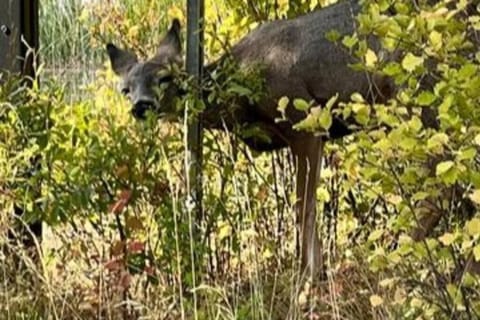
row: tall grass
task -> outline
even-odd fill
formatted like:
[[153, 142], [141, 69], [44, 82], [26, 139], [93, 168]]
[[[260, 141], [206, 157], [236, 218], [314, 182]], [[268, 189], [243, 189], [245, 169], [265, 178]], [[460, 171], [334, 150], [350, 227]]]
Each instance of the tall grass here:
[[46, 78], [53, 78], [64, 84], [67, 88], [66, 92], [68, 97], [75, 100], [80, 99], [82, 95], [81, 88], [86, 84], [91, 82], [94, 76], [95, 69], [100, 63], [102, 59], [102, 55], [97, 48], [92, 47], [89, 34], [88, 27], [82, 19], [82, 11], [84, 8], [84, 0], [42, 0], [40, 3], [40, 10], [39, 14], [40, 22], [40, 58], [44, 65], [44, 71], [41, 77]]
[[42, 0], [40, 3], [40, 43], [42, 59], [48, 67], [55, 67], [76, 65], [80, 66], [93, 65], [99, 61], [100, 57], [99, 51], [92, 48], [87, 25], [82, 20], [82, 11], [84, 7], [85, 0]]

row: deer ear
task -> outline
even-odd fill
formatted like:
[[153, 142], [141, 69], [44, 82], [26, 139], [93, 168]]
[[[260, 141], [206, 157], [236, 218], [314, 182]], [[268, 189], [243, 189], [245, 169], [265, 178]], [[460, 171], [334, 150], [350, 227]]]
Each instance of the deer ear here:
[[161, 41], [157, 51], [156, 58], [164, 61], [166, 60], [172, 62], [177, 61], [181, 55], [182, 50], [181, 45], [180, 33], [181, 29], [180, 21], [177, 19], [173, 19], [171, 26], [168, 31], [163, 40]]
[[107, 52], [109, 56], [112, 68], [114, 72], [118, 75], [122, 75], [126, 73], [138, 62], [138, 58], [134, 53], [124, 50], [120, 49], [114, 45], [109, 42], [106, 46]]

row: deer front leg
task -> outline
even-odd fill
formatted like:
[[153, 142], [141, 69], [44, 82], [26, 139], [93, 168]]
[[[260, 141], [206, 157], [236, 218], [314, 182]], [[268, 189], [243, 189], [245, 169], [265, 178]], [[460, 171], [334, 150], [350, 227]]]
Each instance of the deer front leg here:
[[296, 205], [297, 219], [300, 231], [300, 243], [301, 267], [303, 272], [309, 277], [313, 279], [318, 277], [323, 266], [322, 249], [321, 240], [318, 235], [316, 209], [316, 189], [320, 175], [322, 151], [323, 151], [323, 140], [314, 137], [310, 137], [305, 140], [305, 136], [298, 144], [292, 144], [292, 151], [295, 158], [297, 178], [296, 181], [296, 189], [297, 201]]

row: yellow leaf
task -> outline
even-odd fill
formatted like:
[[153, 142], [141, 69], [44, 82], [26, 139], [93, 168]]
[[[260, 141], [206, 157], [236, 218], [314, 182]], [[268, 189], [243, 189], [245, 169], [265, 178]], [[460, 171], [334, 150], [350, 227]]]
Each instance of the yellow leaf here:
[[373, 307], [377, 307], [383, 304], [383, 300], [380, 296], [376, 295], [372, 295], [371, 297], [370, 295], [370, 302]]
[[405, 289], [401, 288], [397, 288], [394, 294], [394, 303], [397, 304], [402, 304], [406, 301], [407, 295]]
[[420, 308], [424, 305], [423, 304], [422, 300], [419, 299], [414, 297], [413, 299], [412, 297], [411, 303], [410, 301], [411, 306], [418, 308]]
[[358, 103], [364, 103], [365, 101], [361, 94], [357, 92], [356, 92], [351, 95], [351, 100]]
[[268, 248], [266, 248], [263, 253], [262, 255], [264, 259], [268, 259], [272, 257], [273, 255], [272, 251]]
[[469, 195], [469, 197], [474, 203], [479, 204], [480, 204], [480, 189], [475, 190], [474, 192]]
[[320, 187], [316, 190], [316, 197], [318, 201], [323, 202], [329, 202], [330, 200], [330, 195], [329, 191], [326, 188]]
[[449, 170], [454, 166], [454, 162], [452, 161], [442, 161], [444, 162], [440, 162], [436, 167], [436, 175], [439, 176], [445, 173]]
[[476, 145], [480, 145], [480, 134], [477, 134], [474, 139], [474, 141]]
[[140, 29], [140, 27], [138, 26], [132, 26], [132, 27], [128, 29], [127, 37], [130, 39], [134, 39], [138, 36]]
[[418, 67], [422, 65], [423, 65], [424, 60], [422, 57], [418, 57], [409, 52], [406, 55], [402, 61], [401, 66], [407, 71], [412, 72]]
[[388, 278], [386, 279], [385, 279], [381, 281], [380, 281], [379, 285], [384, 288], [387, 287], [392, 287], [396, 282], [397, 281], [393, 278]]
[[449, 140], [449, 137], [444, 133], [437, 133], [432, 136], [427, 142], [427, 148], [431, 150], [434, 149], [439, 151], [438, 153], [444, 152], [443, 151], [443, 146], [448, 144]]
[[306, 305], [308, 301], [308, 297], [306, 293], [302, 291], [299, 295], [298, 298], [298, 304], [301, 306]]
[[466, 223], [466, 229], [467, 233], [471, 236], [475, 236], [480, 234], [480, 219], [478, 218], [474, 218], [472, 219]]
[[480, 261], [480, 245], [478, 245], [473, 248], [473, 254], [476, 262]]
[[370, 49], [368, 49], [365, 55], [365, 62], [367, 67], [371, 67], [375, 66], [378, 61], [377, 54], [376, 56], [375, 52]]
[[455, 240], [455, 236], [451, 233], [449, 233], [447, 232], [438, 238], [438, 239], [443, 245], [447, 246], [451, 245], [454, 241]]
[[328, 167], [324, 168], [322, 168], [321, 173], [321, 178], [324, 179], [328, 179], [332, 177], [333, 175], [333, 174], [332, 170]]
[[89, 11], [85, 8], [84, 7], [81, 11], [80, 15], [78, 17], [79, 22], [84, 23], [88, 21], [89, 15]]
[[284, 96], [278, 101], [278, 105], [277, 110], [281, 112], [282, 113], [284, 113], [289, 103], [289, 98], [285, 96]]
[[173, 5], [168, 10], [168, 15], [170, 19], [178, 18], [181, 21], [185, 21], [185, 19], [183, 11], [177, 6]]
[[219, 240], [222, 240], [230, 236], [232, 232], [232, 228], [228, 223], [224, 222], [220, 224], [218, 230], [218, 236]]
[[430, 33], [429, 38], [430, 42], [434, 48], [438, 50], [441, 47], [442, 43], [442, 34], [434, 30]]
[[368, 238], [368, 241], [375, 241], [379, 239], [383, 234], [383, 230], [376, 230], [371, 233], [370, 234]]
[[393, 204], [396, 205], [400, 204], [402, 201], [402, 197], [398, 195], [392, 194], [388, 194], [387, 196], [387, 200]]

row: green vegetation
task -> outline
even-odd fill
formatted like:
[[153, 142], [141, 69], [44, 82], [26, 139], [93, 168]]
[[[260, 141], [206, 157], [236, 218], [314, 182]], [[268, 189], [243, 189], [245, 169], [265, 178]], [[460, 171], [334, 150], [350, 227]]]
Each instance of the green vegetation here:
[[[292, 162], [287, 151], [260, 155], [252, 153], [234, 137], [208, 131], [204, 140], [204, 215], [199, 221], [201, 243], [193, 243], [188, 233], [191, 219], [185, 211], [184, 145], [182, 127], [152, 119], [140, 124], [130, 117], [126, 100], [116, 91], [116, 80], [105, 62], [104, 43], [110, 40], [148, 56], [173, 16], [184, 20], [184, 9], [174, 1], [127, 0], [92, 2], [42, 0], [41, 35], [44, 70], [42, 84], [26, 90], [15, 76], [5, 78], [0, 90], [0, 207], [5, 214], [13, 212], [14, 204], [26, 211], [25, 221], [13, 221], [8, 214], [0, 215], [0, 319], [358, 319], [478, 319], [480, 314], [479, 268], [480, 252], [480, 218], [476, 210], [480, 202], [480, 169], [477, 155], [480, 143], [480, 114], [477, 107], [480, 99], [479, 55], [472, 43], [472, 32], [480, 30], [478, 8], [465, 17], [467, 0], [429, 5], [423, 1], [365, 1], [358, 34], [346, 38], [332, 33], [330, 38], [359, 58], [358, 68], [390, 75], [400, 90], [395, 98], [383, 104], [369, 105], [358, 95], [352, 96], [352, 101], [331, 112], [307, 111], [306, 120], [298, 126], [306, 130], [322, 130], [331, 126], [331, 113], [353, 118], [368, 129], [327, 145], [322, 183], [317, 192], [325, 244], [326, 280], [318, 284], [304, 283], [297, 271]], [[327, 3], [301, 0], [260, 1], [207, 1], [207, 55], [213, 58], [259, 22], [283, 16], [294, 16]], [[15, 223], [25, 223], [29, 219], [41, 219], [49, 226], [42, 245], [40, 263], [34, 263], [25, 249], [6, 235]], [[364, 36], [374, 34], [382, 38], [385, 50], [402, 49], [398, 62], [384, 62], [380, 51], [369, 48]], [[195, 253], [203, 257], [198, 263], [200, 285], [192, 290], [191, 256]], [[437, 112], [438, 127], [423, 126], [421, 118], [429, 110]], [[422, 235], [417, 226], [429, 220], [438, 220]], [[433, 83], [428, 87], [419, 86], [423, 78]], [[387, 9], [395, 9], [396, 15], [387, 14]]]

